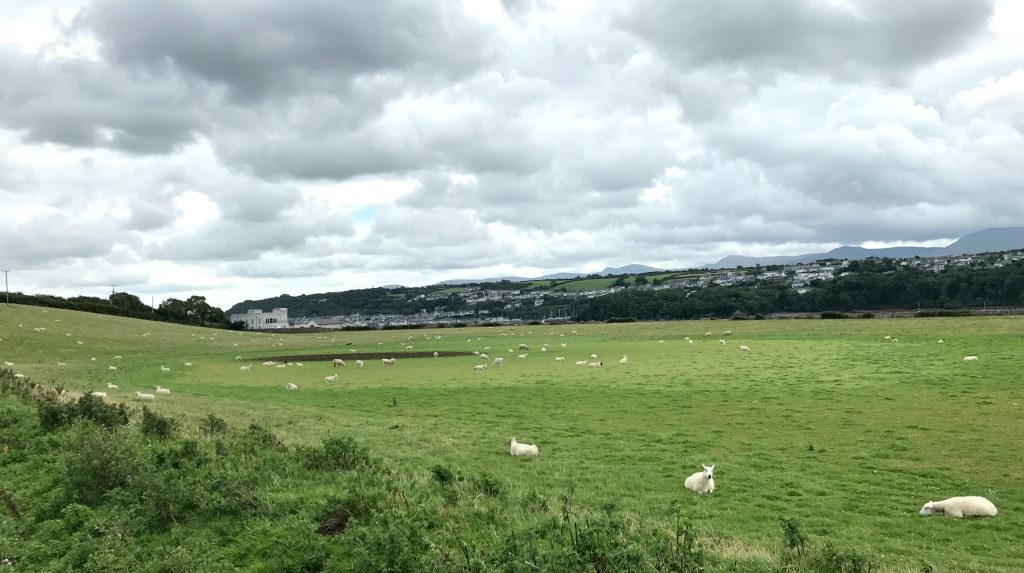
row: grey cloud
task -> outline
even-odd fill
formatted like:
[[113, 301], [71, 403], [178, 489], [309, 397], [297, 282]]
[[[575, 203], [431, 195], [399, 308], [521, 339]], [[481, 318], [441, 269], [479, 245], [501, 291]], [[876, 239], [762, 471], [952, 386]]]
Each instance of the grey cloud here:
[[0, 226], [0, 243], [3, 247], [1, 256], [8, 264], [17, 268], [44, 268], [60, 260], [71, 258], [86, 258], [101, 257], [108, 254], [117, 240], [114, 234], [101, 232], [105, 229], [117, 229], [116, 221], [105, 220], [82, 222], [71, 220], [58, 214], [36, 218], [29, 223], [10, 223]]
[[106, 57], [114, 61], [157, 69], [170, 65], [188, 75], [230, 87], [232, 98], [243, 101], [261, 97], [267, 92], [300, 90], [305, 78], [336, 74], [347, 77], [387, 70], [414, 70], [453, 78], [478, 68], [490, 55], [488, 31], [465, 18], [455, 4], [406, 0], [392, 0], [379, 2], [302, 0], [290, 2], [230, 0], [212, 3], [199, 0], [98, 0], [76, 19], [76, 29], [96, 34]]
[[846, 3], [799, 0], [779, 2], [772, 0], [728, 0], [710, 3], [696, 0], [668, 3], [651, 0], [634, 2], [620, 22], [621, 26], [650, 42], [684, 68], [722, 63], [748, 67], [764, 66], [798, 72], [821, 73], [843, 78], [871, 77], [900, 82], [903, 73], [953, 52], [983, 33], [993, 9], [992, 0], [909, 0], [898, 2], [883, 0], [856, 0]]
[[10, 50], [0, 50], [0, 125], [22, 132], [27, 142], [50, 142], [74, 147], [115, 149], [131, 153], [165, 153], [193, 140], [196, 133], [204, 128], [206, 122], [196, 108], [187, 88], [174, 78], [128, 73], [97, 61], [49, 59], [41, 56], [29, 56]]

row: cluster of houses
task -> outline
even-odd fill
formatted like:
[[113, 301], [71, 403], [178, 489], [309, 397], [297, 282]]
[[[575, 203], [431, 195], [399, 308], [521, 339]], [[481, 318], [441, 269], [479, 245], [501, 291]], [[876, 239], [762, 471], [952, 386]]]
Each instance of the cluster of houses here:
[[[492, 315], [486, 310], [470, 310], [482, 303], [501, 303], [506, 311], [528, 306], [540, 306], [553, 294], [561, 298], [581, 299], [598, 297], [619, 292], [627, 288], [658, 290], [673, 288], [697, 289], [712, 286], [730, 286], [758, 283], [788, 283], [801, 294], [807, 291], [814, 280], [828, 280], [849, 274], [847, 260], [826, 260], [812, 263], [791, 264], [766, 270], [749, 268], [732, 270], [711, 270], [685, 277], [627, 287], [619, 284], [599, 289], [572, 291], [489, 289], [478, 286], [468, 286], [418, 295], [411, 300], [425, 304], [447, 302], [454, 297], [458, 302], [435, 307], [431, 313], [424, 308], [414, 315], [363, 315], [356, 313], [347, 316], [287, 318], [287, 309], [276, 308], [268, 312], [254, 309], [242, 314], [231, 314], [231, 320], [244, 322], [247, 328], [255, 330], [293, 327], [343, 328], [347, 327], [366, 328], [396, 327], [420, 325], [449, 325], [459, 323], [516, 323], [520, 321]], [[910, 258], [898, 261], [901, 266], [939, 272], [950, 267], [992, 266], [1001, 267], [1024, 258], [1024, 249], [995, 255], [966, 255]]]

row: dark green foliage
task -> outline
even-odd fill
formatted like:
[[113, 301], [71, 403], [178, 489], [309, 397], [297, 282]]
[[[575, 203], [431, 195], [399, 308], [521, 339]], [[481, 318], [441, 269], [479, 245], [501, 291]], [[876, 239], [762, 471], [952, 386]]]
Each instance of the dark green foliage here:
[[143, 407], [143, 414], [140, 429], [143, 434], [159, 439], [166, 439], [171, 437], [176, 426], [176, 421], [172, 418], [163, 416], [157, 413], [152, 411], [148, 407]]
[[45, 393], [37, 404], [37, 412], [40, 425], [44, 431], [51, 431], [70, 424], [79, 419], [85, 419], [107, 429], [112, 429], [118, 426], [126, 425], [129, 420], [127, 408], [121, 403], [114, 405], [105, 403], [102, 398], [97, 397], [88, 392], [73, 402], [62, 402], [60, 398], [61, 392], [58, 390]]
[[432, 475], [434, 480], [442, 486], [446, 486], [454, 482], [455, 476], [451, 469], [445, 466], [439, 464], [434, 466], [431, 470]]
[[830, 311], [825, 311], [820, 313], [820, 319], [846, 319], [850, 317], [845, 314], [840, 312]]
[[828, 573], [869, 573], [876, 569], [871, 558], [853, 549], [842, 551], [837, 549], [828, 541], [823, 548], [819, 550], [812, 560], [812, 565], [816, 570]]
[[203, 433], [207, 435], [222, 435], [227, 433], [229, 429], [228, 425], [226, 421], [212, 414], [210, 414], [203, 419], [200, 425], [200, 428]]
[[171, 298], [161, 304], [155, 309], [143, 303], [137, 296], [126, 293], [114, 293], [107, 299], [85, 296], [78, 296], [65, 299], [57, 296], [44, 294], [28, 295], [18, 292], [9, 294], [11, 303], [34, 306], [72, 310], [150, 320], [179, 323], [218, 328], [225, 328], [229, 326], [229, 322], [224, 312], [220, 309], [209, 305], [203, 296], [194, 295], [183, 301]]
[[808, 540], [800, 530], [798, 524], [794, 519], [787, 517], [781, 517], [780, 519], [783, 532], [783, 540], [786, 547], [790, 550], [795, 552], [801, 556], [805, 545]]

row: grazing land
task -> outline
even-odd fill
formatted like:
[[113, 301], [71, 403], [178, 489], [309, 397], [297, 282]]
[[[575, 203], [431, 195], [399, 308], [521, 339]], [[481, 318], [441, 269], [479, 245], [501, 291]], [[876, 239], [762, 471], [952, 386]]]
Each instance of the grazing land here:
[[[202, 418], [211, 413], [240, 428], [257, 420], [290, 446], [314, 447], [330, 436], [351, 436], [374, 456], [429, 482], [432, 469], [440, 466], [470, 475], [489, 475], [515, 496], [559, 500], [671, 529], [673, 511], [695, 525], [703, 543], [724, 564], [733, 563], [740, 570], [771, 571], [785, 554], [779, 517], [794, 519], [808, 539], [865, 555], [882, 571], [1024, 571], [1019, 537], [1024, 526], [1024, 390], [1021, 381], [1024, 319], [1015, 317], [847, 320], [696, 321], [347, 332], [287, 335], [203, 329], [37, 307], [0, 307], [0, 359], [37, 383], [74, 392], [107, 391], [107, 402], [126, 401], [161, 384], [173, 392], [147, 405], [157, 413], [177, 419], [182, 434], [198, 433]], [[917, 515], [923, 503], [958, 495], [984, 495], [1000, 509], [996, 518], [964, 520]], [[683, 489], [682, 483], [703, 464], [715, 465], [716, 492], [705, 497]], [[540, 446], [539, 460], [511, 458], [507, 447], [509, 438]], [[370, 359], [357, 369], [354, 356], [396, 357], [395, 367]], [[263, 366], [269, 357], [286, 357], [303, 365]], [[505, 365], [477, 372], [472, 368], [501, 356]], [[593, 354], [604, 363], [600, 368], [573, 366]], [[434, 353], [485, 352], [487, 360], [471, 355], [432, 357]], [[336, 369], [326, 357], [345, 358], [347, 366]]]

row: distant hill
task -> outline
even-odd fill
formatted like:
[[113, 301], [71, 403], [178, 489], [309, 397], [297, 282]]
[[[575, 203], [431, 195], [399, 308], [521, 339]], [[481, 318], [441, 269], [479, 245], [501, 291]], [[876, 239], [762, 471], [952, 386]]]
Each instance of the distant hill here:
[[[506, 280], [512, 282], [529, 282], [541, 280], [568, 280], [585, 276], [589, 273], [563, 272], [533, 277], [510, 276], [475, 279], [449, 279], [436, 284], [441, 285], [450, 285], [454, 286], [467, 284], [500, 282]], [[662, 269], [640, 264], [630, 264], [619, 267], [607, 267], [598, 274], [604, 276], [631, 274], [639, 274], [662, 271]]]
[[705, 265], [701, 268], [733, 268], [737, 266], [746, 266], [808, 263], [827, 258], [857, 260], [875, 257], [903, 258], [945, 256], [1024, 249], [1024, 227], [992, 228], [966, 235], [944, 248], [934, 247], [918, 247], [910, 246], [873, 249], [851, 246], [843, 246], [824, 253], [812, 253], [789, 256], [754, 257], [738, 255], [731, 255], [723, 258], [717, 262]]
[[612, 275], [635, 274], [639, 274], [662, 271], [665, 270], [640, 264], [630, 264], [619, 267], [607, 267], [598, 274], [603, 276]]

